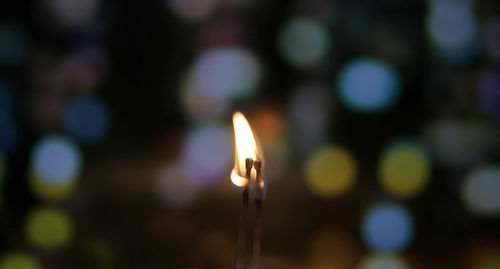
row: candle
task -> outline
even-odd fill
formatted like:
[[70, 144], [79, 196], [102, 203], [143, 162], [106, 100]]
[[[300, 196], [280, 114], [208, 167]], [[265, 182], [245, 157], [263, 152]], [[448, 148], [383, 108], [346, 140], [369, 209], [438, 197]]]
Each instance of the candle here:
[[[242, 207], [240, 214], [240, 219], [237, 243], [237, 249], [236, 268], [240, 269], [244, 267], [244, 263], [246, 228], [249, 201], [251, 197], [255, 197], [255, 201], [256, 213], [253, 231], [254, 236], [253, 243], [253, 253], [252, 268], [259, 269], [260, 253], [260, 230], [263, 190], [265, 185], [262, 177], [263, 155], [247, 120], [241, 112], [235, 112], [233, 115], [233, 122], [235, 137], [235, 162], [234, 167], [231, 173], [231, 181], [237, 186], [243, 188]], [[251, 195], [251, 190], [254, 190], [254, 195]]]

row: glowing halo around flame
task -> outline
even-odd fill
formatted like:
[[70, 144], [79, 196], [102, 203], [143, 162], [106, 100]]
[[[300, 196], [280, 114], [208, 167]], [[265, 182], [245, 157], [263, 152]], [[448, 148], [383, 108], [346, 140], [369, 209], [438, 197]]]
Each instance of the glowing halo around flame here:
[[[233, 124], [235, 136], [235, 164], [231, 174], [231, 181], [237, 186], [242, 187], [248, 184], [248, 180], [245, 176], [245, 161], [248, 157], [254, 160], [260, 160], [263, 164], [263, 157], [250, 126], [246, 118], [241, 112], [238, 111], [233, 114]], [[252, 178], [256, 178], [256, 173], [253, 168], [251, 174]], [[261, 187], [263, 187], [263, 181], [261, 181]]]

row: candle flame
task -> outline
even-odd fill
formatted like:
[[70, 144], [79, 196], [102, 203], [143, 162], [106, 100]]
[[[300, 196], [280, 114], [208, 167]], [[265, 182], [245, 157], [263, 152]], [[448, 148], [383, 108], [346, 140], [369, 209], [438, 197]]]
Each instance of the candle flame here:
[[[250, 125], [245, 117], [241, 112], [238, 111], [233, 114], [233, 123], [235, 138], [235, 164], [231, 174], [231, 179], [234, 185], [242, 187], [248, 184], [248, 180], [245, 176], [246, 167], [245, 162], [246, 158], [251, 158], [253, 160], [262, 160], [262, 156], [258, 149], [256, 141], [251, 129]], [[251, 175], [254, 179], [256, 174], [254, 169], [252, 169]], [[261, 186], [263, 183], [261, 180]]]

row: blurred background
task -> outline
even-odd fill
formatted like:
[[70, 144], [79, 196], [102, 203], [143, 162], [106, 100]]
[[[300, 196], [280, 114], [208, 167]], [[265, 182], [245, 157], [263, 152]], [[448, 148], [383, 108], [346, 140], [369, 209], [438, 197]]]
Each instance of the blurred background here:
[[45, 0], [2, 2], [0, 15], [0, 269], [81, 268], [233, 268], [242, 192], [228, 179], [235, 158], [231, 114], [238, 109], [246, 115], [264, 149], [267, 190], [262, 223], [262, 268], [347, 268], [374, 269], [449, 268], [500, 269], [500, 3], [496, 0], [354, 0], [171, 0], [155, 1]]

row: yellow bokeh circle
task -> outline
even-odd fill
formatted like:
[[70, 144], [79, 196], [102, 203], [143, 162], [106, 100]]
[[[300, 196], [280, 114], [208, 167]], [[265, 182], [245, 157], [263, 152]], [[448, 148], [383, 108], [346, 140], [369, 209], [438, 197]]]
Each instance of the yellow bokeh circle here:
[[0, 259], [0, 268], [3, 269], [40, 269], [42, 268], [41, 264], [37, 258], [27, 253], [21, 252], [10, 252], [3, 255]]
[[482, 261], [477, 265], [475, 269], [500, 269], [500, 259], [499, 257], [495, 257], [487, 260]]
[[384, 190], [400, 198], [412, 198], [422, 191], [426, 186], [429, 180], [431, 169], [430, 161], [426, 153], [422, 148], [415, 144], [407, 143], [403, 143], [391, 147], [383, 153], [378, 166], [379, 174], [379, 182]]
[[73, 236], [73, 225], [69, 216], [63, 211], [57, 208], [45, 206], [36, 208], [28, 214], [25, 224], [25, 235], [28, 243], [34, 247], [42, 249], [55, 249], [63, 247], [69, 243]]
[[361, 269], [408, 269], [409, 267], [405, 260], [400, 257], [393, 254], [387, 253], [373, 253], [363, 259], [359, 267]]
[[73, 193], [75, 189], [77, 182], [76, 178], [69, 179], [59, 184], [51, 184], [42, 178], [37, 172], [30, 168], [29, 177], [29, 184], [32, 192], [39, 198], [45, 201], [52, 202], [60, 202], [65, 200], [70, 197]]
[[306, 184], [313, 193], [325, 198], [338, 197], [350, 190], [354, 183], [357, 173], [357, 165], [355, 160], [351, 153], [345, 148], [338, 146], [329, 146], [320, 149], [312, 154], [306, 162], [304, 171]]

